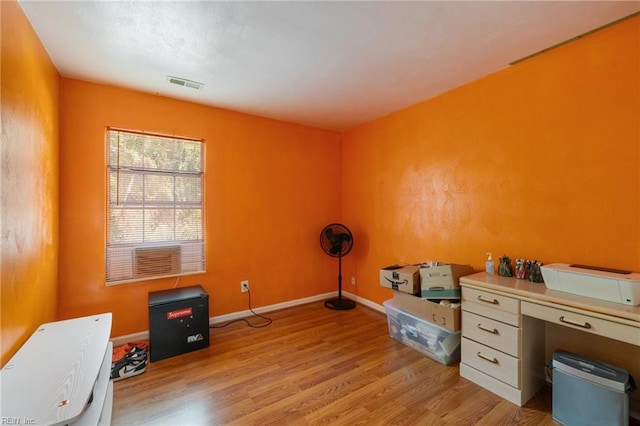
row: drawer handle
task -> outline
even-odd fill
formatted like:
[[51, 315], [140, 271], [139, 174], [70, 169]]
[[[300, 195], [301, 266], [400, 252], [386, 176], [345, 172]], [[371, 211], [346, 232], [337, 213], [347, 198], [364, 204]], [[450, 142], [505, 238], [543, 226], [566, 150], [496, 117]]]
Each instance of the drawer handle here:
[[495, 358], [491, 358], [485, 355], [478, 351], [477, 354], [477, 356], [485, 360], [494, 364], [498, 364], [498, 360]]
[[499, 333], [497, 329], [491, 329], [486, 327], [479, 323], [478, 323], [477, 327], [481, 330], [497, 335]]
[[590, 329], [592, 326], [587, 322], [580, 323], [572, 320], [567, 319], [566, 320], [564, 316], [559, 317], [559, 321], [565, 323], [579, 327], [587, 329]]
[[495, 304], [499, 304], [498, 300], [494, 299], [489, 299], [485, 298], [481, 295], [477, 296], [477, 298], [478, 300], [486, 303]]

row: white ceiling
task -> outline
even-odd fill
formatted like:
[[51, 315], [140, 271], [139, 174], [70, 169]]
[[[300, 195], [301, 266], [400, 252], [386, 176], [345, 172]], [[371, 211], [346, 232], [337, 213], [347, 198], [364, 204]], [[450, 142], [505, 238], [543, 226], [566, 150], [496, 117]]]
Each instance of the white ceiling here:
[[[119, 86], [331, 130], [345, 130], [421, 101], [508, 66], [509, 63], [639, 11], [640, 1], [432, 1], [410, 2], [393, 1], [287, 2], [257, 1], [37, 1], [20, 0], [20, 4], [62, 76]], [[168, 84], [168, 74], [204, 83], [201, 91]]]

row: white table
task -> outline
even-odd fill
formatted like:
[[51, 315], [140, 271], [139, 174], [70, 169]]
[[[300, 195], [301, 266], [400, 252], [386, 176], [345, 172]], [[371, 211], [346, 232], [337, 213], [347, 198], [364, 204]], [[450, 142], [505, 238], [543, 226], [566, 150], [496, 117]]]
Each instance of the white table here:
[[113, 386], [110, 380], [112, 345], [109, 341], [112, 318], [111, 313], [49, 323], [41, 325], [0, 371], [0, 414], [3, 424], [63, 425], [68, 424], [98, 425], [110, 423], [113, 391]]

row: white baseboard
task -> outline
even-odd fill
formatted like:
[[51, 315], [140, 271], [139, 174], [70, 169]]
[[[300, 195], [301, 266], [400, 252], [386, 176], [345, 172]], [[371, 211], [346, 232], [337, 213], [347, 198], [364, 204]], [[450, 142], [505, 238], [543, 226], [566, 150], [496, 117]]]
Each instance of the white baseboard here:
[[[283, 309], [300, 305], [329, 299], [338, 295], [337, 291], [314, 296], [280, 303], [257, 308], [253, 308], [253, 311], [260, 314]], [[122, 345], [129, 342], [148, 340], [149, 336], [148, 330], [111, 338], [114, 347]], [[251, 310], [246, 310], [218, 316], [209, 317], [209, 325], [217, 324], [226, 322], [241, 318], [245, 318], [251, 315]], [[345, 296], [361, 304], [380, 312], [385, 313], [384, 307], [378, 304], [347, 292], [342, 292]]]
[[118, 346], [124, 345], [126, 343], [131, 342], [144, 341], [148, 340], [148, 330], [139, 332], [111, 338], [112, 343], [114, 348]]
[[386, 312], [383, 306], [364, 298], [355, 295], [348, 292], [343, 292], [343, 294], [347, 297], [353, 300], [358, 303], [359, 303], [384, 314], [386, 314]]
[[[253, 311], [260, 314], [283, 309], [291, 307], [323, 300], [337, 296], [337, 292], [332, 292], [314, 296], [280, 303], [257, 308], [253, 308]], [[209, 319], [209, 324], [211, 325], [226, 322], [237, 319], [247, 317], [252, 315], [249, 309], [219, 316], [214, 316]]]

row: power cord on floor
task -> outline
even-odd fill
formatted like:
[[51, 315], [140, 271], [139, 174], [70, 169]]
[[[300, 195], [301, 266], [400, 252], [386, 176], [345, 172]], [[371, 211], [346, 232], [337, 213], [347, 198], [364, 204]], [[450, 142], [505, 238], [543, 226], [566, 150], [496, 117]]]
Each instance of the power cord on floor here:
[[549, 383], [553, 383], [553, 372], [554, 368], [552, 362], [554, 361], [550, 360], [549, 361], [545, 368], [546, 378]]
[[251, 291], [247, 286], [248, 299], [248, 303], [249, 309], [254, 316], [262, 319], [267, 322], [260, 324], [253, 324], [245, 318], [241, 318], [230, 321], [224, 324], [218, 326], [212, 325], [208, 326], [211, 328], [223, 328], [228, 326], [234, 323], [241, 322], [246, 323], [248, 327], [255, 328], [263, 328], [268, 326], [272, 324], [272, 319], [263, 315], [257, 314], [259, 313], [254, 312], [251, 306]]

